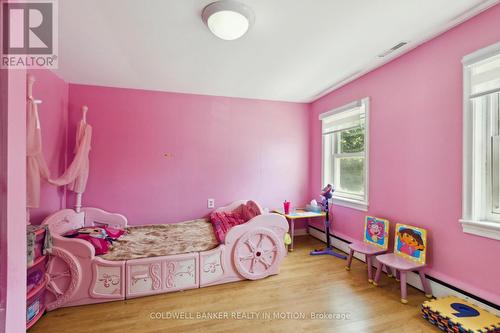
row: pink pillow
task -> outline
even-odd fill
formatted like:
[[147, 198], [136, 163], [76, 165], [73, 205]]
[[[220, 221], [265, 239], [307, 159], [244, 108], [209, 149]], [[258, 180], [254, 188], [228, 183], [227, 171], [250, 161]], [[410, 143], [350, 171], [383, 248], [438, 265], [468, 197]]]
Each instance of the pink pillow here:
[[232, 213], [240, 215], [241, 218], [243, 218], [243, 210], [245, 206], [245, 204], [242, 204], [237, 207], [237, 208], [232, 211]]
[[242, 216], [245, 221], [246, 222], [257, 216], [261, 214], [261, 212], [258, 206], [255, 202], [250, 200], [244, 205], [242, 205]]
[[210, 215], [210, 220], [213, 226], [215, 235], [217, 239], [220, 243], [224, 243], [226, 233], [233, 227], [237, 225], [241, 224], [245, 222], [238, 213], [231, 212], [215, 212]]

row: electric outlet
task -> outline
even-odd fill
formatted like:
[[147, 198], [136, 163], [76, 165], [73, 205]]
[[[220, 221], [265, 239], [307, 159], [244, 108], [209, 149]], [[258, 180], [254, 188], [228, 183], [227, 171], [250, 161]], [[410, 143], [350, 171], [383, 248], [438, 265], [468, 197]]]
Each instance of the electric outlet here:
[[215, 206], [215, 200], [213, 199], [207, 199], [207, 207], [210, 208], [214, 208]]

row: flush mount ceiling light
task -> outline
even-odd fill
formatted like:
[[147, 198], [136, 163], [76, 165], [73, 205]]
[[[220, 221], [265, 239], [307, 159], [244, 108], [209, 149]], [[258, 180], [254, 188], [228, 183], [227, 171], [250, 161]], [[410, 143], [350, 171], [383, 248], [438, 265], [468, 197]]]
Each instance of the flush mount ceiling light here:
[[254, 12], [247, 6], [238, 2], [230, 0], [223, 0], [221, 1], [213, 2], [204, 8], [202, 15], [203, 20], [213, 34], [224, 40], [234, 40], [243, 36], [248, 30], [254, 21]]

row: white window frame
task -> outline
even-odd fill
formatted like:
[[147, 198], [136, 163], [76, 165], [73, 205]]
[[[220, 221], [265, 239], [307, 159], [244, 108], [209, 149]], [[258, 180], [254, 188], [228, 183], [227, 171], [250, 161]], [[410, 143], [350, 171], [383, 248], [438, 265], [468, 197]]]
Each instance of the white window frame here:
[[[362, 105], [364, 106], [365, 116], [365, 121], [364, 130], [365, 128], [364, 139], [365, 148], [364, 151], [364, 177], [365, 181], [364, 186], [364, 198], [361, 200], [353, 198], [349, 198], [344, 196], [339, 196], [334, 192], [331, 200], [334, 205], [342, 206], [367, 212], [369, 204], [369, 122], [369, 113], [370, 105], [369, 97], [365, 97], [319, 115], [320, 122], [324, 118], [344, 112], [349, 111]], [[322, 157], [321, 166], [321, 186], [325, 186], [325, 162], [324, 145], [325, 145], [323, 133], [321, 131], [322, 141], [322, 149], [321, 153]]]
[[[488, 145], [484, 141], [486, 126], [478, 126], [474, 120], [471, 95], [471, 65], [500, 54], [500, 42], [492, 45], [465, 56], [462, 60], [463, 68], [463, 158], [462, 217], [459, 221], [462, 224], [463, 232], [490, 238], [500, 240], [500, 222], [494, 219], [486, 211], [485, 206], [489, 196], [488, 185], [485, 179], [489, 170], [487, 158], [484, 147]], [[495, 92], [494, 91], [484, 92], [484, 95]]]

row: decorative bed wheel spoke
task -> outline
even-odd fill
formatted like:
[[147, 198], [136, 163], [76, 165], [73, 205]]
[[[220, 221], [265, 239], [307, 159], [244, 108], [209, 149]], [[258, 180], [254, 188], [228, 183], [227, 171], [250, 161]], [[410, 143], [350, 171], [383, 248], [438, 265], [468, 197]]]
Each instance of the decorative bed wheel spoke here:
[[270, 267], [272, 264], [273, 263], [269, 263], [265, 257], [260, 257], [259, 259], [261, 263], [263, 263], [266, 267], [266, 269]]
[[280, 240], [277, 238], [275, 233], [268, 229], [264, 228], [258, 228], [243, 235], [237, 242], [235, 246], [234, 259], [237, 271], [244, 277], [248, 279], [259, 279], [270, 275], [279, 263], [281, 256]]
[[259, 243], [258, 241], [257, 248], [260, 248], [264, 237], [263, 234], [260, 234]]
[[248, 239], [245, 243], [248, 245], [249, 248], [253, 253], [256, 249], [256, 247], [250, 239]]
[[60, 273], [54, 274], [49, 274], [49, 278], [52, 280], [57, 280], [66, 277], [71, 277], [71, 273], [69, 271], [65, 271]]
[[277, 247], [275, 246], [274, 245], [271, 249], [265, 250], [262, 252], [263, 256], [267, 255], [271, 253], [273, 253], [277, 251]]
[[249, 270], [249, 272], [253, 274], [254, 272], [254, 267], [255, 263], [259, 260], [254, 258], [251, 262]]
[[63, 290], [62, 292], [53, 281], [49, 281], [46, 287], [48, 291], [52, 292], [54, 295], [59, 296], [63, 294]]
[[54, 271], [54, 267], [53, 263], [54, 261], [54, 257], [51, 257], [47, 269], [50, 281], [52, 282], [59, 279], [67, 277], [71, 277], [71, 273], [70, 273], [69, 269], [62, 271], [63, 272], [51, 273]]
[[50, 254], [50, 258], [47, 267], [47, 274], [48, 280], [47, 287], [47, 291], [51, 293], [54, 299], [53, 301], [47, 303], [47, 308], [50, 310], [57, 308], [66, 303], [68, 299], [72, 296], [80, 282], [81, 278], [81, 268], [76, 263], [73, 255], [63, 249], [57, 247], [53, 247]]
[[240, 256], [240, 260], [249, 260], [254, 258], [254, 254], [252, 253], [242, 256]]
[[59, 288], [58, 284], [57, 286], [57, 281], [62, 279], [65, 278], [71, 277], [71, 274], [69, 270], [65, 270], [61, 272], [51, 273], [54, 272], [54, 262], [56, 257], [51, 256], [47, 266], [47, 273], [49, 280], [47, 284], [47, 289], [55, 295], [59, 296], [65, 293]]

